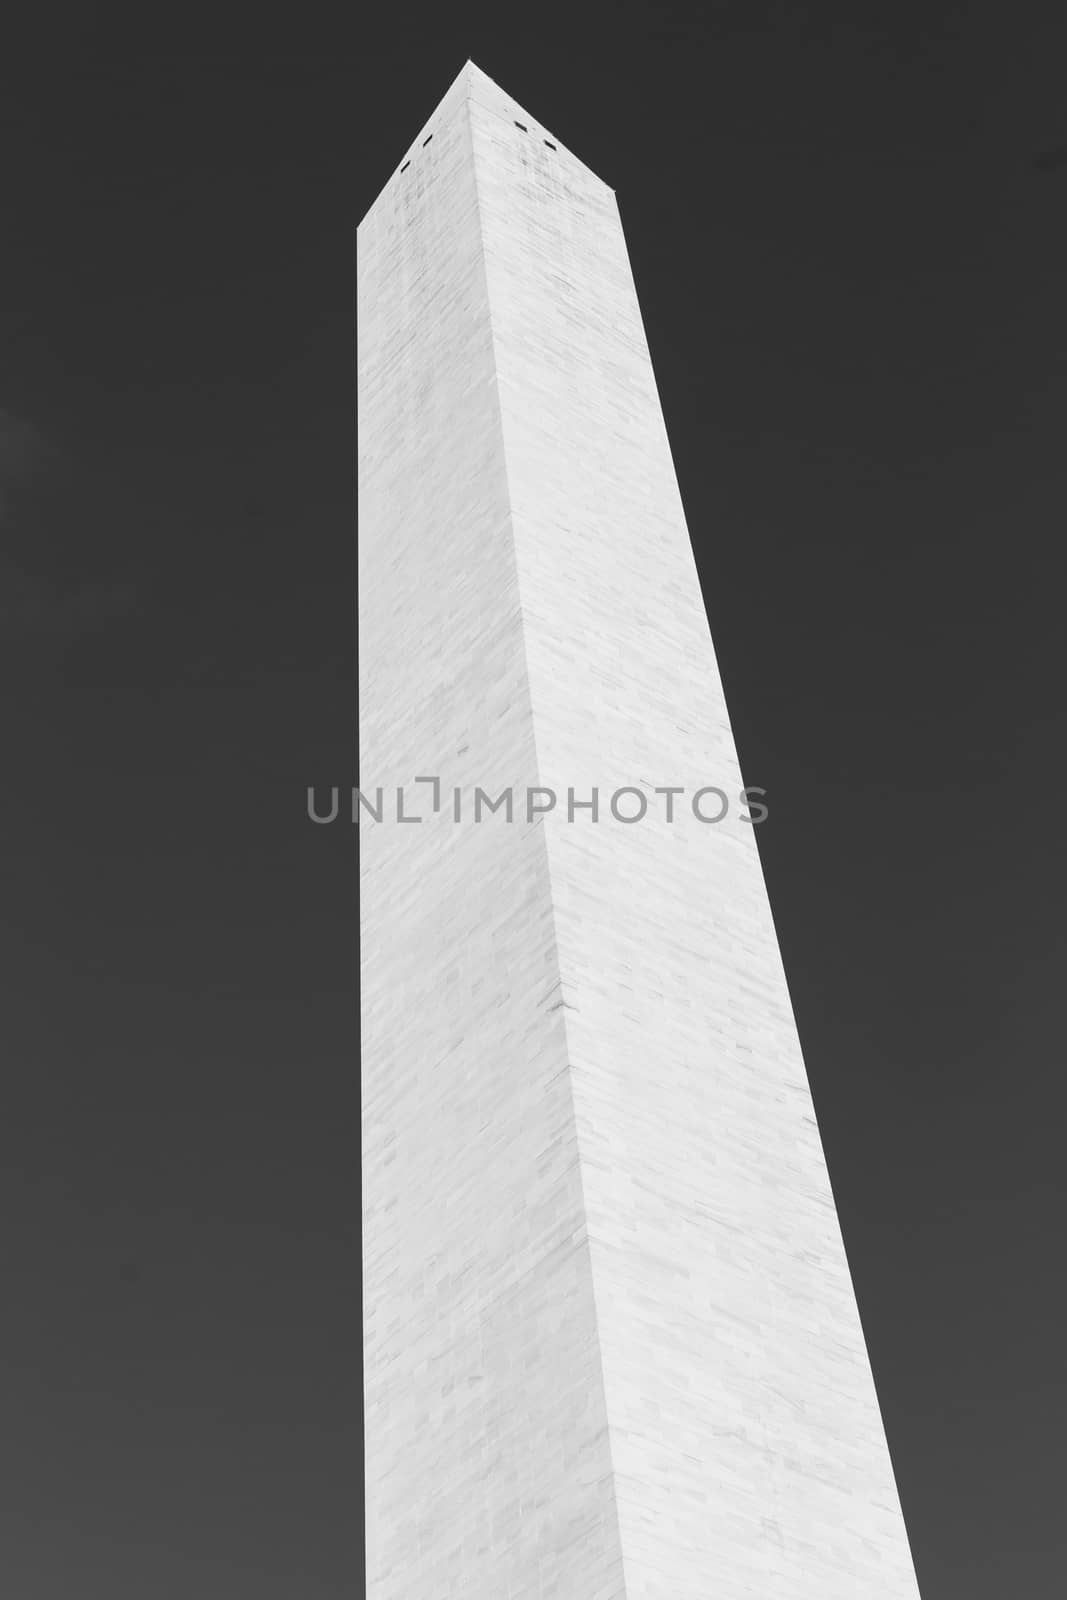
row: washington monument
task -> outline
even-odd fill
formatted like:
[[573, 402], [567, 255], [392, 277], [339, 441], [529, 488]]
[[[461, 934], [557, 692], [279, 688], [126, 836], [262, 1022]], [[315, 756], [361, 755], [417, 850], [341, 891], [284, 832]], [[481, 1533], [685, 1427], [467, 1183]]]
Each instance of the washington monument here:
[[613, 189], [472, 63], [465, 64], [358, 227], [360, 830], [365, 1447], [368, 1600], [915, 1600], [919, 1593], [760, 865], [755, 800], [742, 781]]

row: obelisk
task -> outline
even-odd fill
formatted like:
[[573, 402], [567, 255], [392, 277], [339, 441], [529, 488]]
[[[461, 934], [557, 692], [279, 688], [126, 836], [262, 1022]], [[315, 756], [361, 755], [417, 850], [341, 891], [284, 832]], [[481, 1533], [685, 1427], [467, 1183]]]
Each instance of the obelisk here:
[[358, 228], [359, 625], [363, 1234], [368, 1600], [916, 1600], [912, 1561], [801, 1053], [705, 611], [613, 190], [481, 71], [467, 62]]

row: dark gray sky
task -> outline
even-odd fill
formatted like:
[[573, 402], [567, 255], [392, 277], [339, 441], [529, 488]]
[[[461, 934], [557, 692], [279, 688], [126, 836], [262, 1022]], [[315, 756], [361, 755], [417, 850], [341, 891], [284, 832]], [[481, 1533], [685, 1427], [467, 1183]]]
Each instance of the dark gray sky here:
[[616, 188], [747, 780], [770, 791], [760, 845], [925, 1600], [1059, 1600], [1064, 1574], [1064, 1048], [1064, 527], [1067, 522], [1067, 119], [1061, 85], [1067, 26], [1039, 8], [921, 6], [668, 6], [400, 7], [357, 36], [353, 8], [268, 20], [105, 24], [82, 15], [5, 62], [0, 340], [0, 659], [3, 669], [0, 1192], [0, 1568], [18, 1600], [339, 1600], [359, 1593], [359, 1137], [354, 830], [306, 822], [305, 787], [355, 779], [353, 229], [468, 54]]

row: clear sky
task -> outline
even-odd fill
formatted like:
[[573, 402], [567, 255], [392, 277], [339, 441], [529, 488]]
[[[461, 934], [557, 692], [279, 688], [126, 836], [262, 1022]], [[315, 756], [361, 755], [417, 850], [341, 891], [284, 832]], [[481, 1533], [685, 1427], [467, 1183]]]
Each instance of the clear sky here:
[[1063, 1033], [1064, 527], [1067, 520], [1067, 119], [1061, 85], [1067, 26], [1048, 9], [929, 3], [858, 16], [856, 6], [391, 7], [357, 32], [357, 8], [269, 15], [69, 20], [4, 62], [0, 366], [0, 651], [3, 721], [0, 1076], [0, 1568], [17, 1600], [339, 1600], [359, 1593], [359, 1132], [354, 829], [308, 824], [305, 789], [355, 781], [353, 229], [468, 55], [616, 189], [747, 781], [770, 792], [759, 842], [925, 1600], [1059, 1600], [1067, 1561], [1062, 1454], [1067, 1425]]

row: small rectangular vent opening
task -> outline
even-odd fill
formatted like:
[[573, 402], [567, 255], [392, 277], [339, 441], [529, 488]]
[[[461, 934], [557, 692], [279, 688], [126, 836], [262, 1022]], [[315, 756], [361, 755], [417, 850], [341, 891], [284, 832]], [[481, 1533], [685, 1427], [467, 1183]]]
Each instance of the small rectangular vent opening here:
[[407, 169], [410, 164], [410, 159], [401, 165], [400, 172], [402, 173], [407, 170]]
[[547, 147], [553, 150], [557, 150], [557, 146], [549, 140], [545, 139], [544, 142]]
[[524, 132], [528, 131], [527, 126], [515, 120], [514, 125], [522, 131]]
[[432, 133], [427, 138], [427, 139], [423, 141], [423, 147], [425, 147], [431, 140], [433, 136]]

